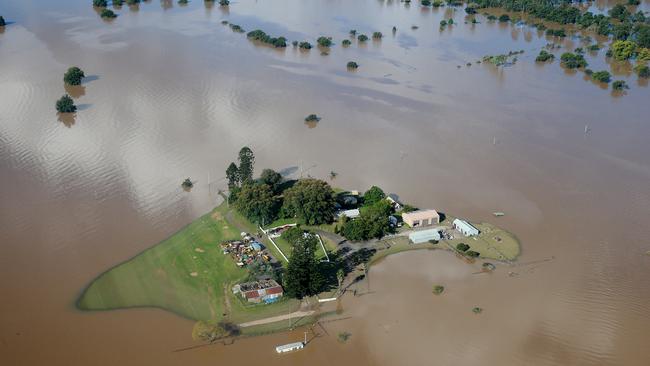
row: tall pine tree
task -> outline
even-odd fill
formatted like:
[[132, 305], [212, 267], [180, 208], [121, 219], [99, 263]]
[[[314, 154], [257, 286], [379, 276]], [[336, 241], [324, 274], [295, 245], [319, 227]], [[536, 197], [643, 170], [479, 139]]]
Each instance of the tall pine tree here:
[[319, 263], [316, 258], [317, 242], [317, 238], [312, 234], [305, 234], [294, 240], [292, 244], [293, 248], [284, 279], [284, 289], [287, 296], [301, 299], [306, 296], [311, 296], [319, 293], [323, 285], [323, 277], [319, 270]]
[[252, 182], [253, 178], [254, 166], [255, 159], [253, 151], [248, 147], [244, 146], [239, 152], [239, 176], [241, 185]]
[[226, 171], [226, 175], [228, 182], [228, 187], [230, 191], [232, 191], [237, 187], [239, 186], [240, 182], [239, 170], [237, 166], [234, 162], [231, 162]]

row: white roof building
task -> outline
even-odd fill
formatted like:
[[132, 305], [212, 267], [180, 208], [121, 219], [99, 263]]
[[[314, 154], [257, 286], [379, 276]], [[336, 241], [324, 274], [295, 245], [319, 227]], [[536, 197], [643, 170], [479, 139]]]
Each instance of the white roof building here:
[[480, 231], [478, 229], [468, 222], [464, 220], [460, 219], [455, 219], [453, 222], [453, 227], [467, 237], [479, 235]]
[[359, 209], [351, 209], [349, 210], [344, 210], [337, 212], [337, 217], [340, 218], [343, 216], [345, 216], [351, 219], [352, 219], [356, 218], [360, 216], [360, 212]]

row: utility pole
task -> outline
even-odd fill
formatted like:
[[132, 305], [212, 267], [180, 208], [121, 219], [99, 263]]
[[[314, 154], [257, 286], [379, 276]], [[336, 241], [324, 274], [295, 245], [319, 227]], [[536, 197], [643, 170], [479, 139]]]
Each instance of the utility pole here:
[[304, 340], [303, 344], [306, 345], [307, 343], [307, 333], [305, 330], [304, 335]]

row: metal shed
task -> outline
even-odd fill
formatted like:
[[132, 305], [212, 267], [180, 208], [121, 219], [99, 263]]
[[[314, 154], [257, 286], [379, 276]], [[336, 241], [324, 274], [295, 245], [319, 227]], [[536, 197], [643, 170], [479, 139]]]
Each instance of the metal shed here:
[[430, 240], [434, 240], [438, 241], [441, 239], [440, 230], [439, 228], [430, 229], [426, 230], [416, 231], [409, 234], [409, 240], [415, 244], [424, 243]]

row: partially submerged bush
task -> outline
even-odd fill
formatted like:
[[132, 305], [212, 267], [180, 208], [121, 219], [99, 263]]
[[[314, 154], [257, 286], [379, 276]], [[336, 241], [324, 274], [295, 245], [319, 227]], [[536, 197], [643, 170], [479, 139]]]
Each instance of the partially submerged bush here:
[[480, 253], [472, 250], [468, 250], [466, 253], [467, 256], [474, 258], [476, 258], [480, 256]]
[[383, 36], [384, 35], [380, 32], [373, 32], [372, 37], [374, 39], [381, 39]]
[[321, 119], [315, 114], [311, 114], [306, 117], [305, 118], [305, 122], [317, 122]]
[[93, 6], [96, 7], [106, 7], [107, 5], [107, 0], [93, 0]]
[[58, 100], [57, 101], [55, 106], [57, 111], [61, 113], [72, 113], [76, 111], [77, 109], [72, 98], [69, 95], [65, 94]]
[[350, 46], [351, 45], [351, 41], [347, 39], [346, 39], [342, 41], [342, 45], [346, 47]]
[[350, 69], [356, 69], [360, 66], [355, 62], [353, 61], [349, 61], [347, 64], [347, 68]]
[[618, 91], [622, 90], [627, 89], [629, 88], [627, 84], [624, 80], [615, 80], [612, 85], [612, 89]]
[[357, 39], [358, 39], [359, 42], [365, 42], [369, 39], [366, 35], [362, 34], [360, 35], [359, 35]]
[[475, 307], [471, 310], [476, 314], [478, 314], [482, 313], [483, 309], [479, 307]]
[[550, 53], [545, 50], [541, 50], [539, 54], [536, 58], [535, 61], [538, 62], [545, 62], [550, 60], [552, 61], [553, 60], [555, 56], [551, 53]]
[[117, 13], [116, 15], [112, 10], [108, 9], [103, 9], [100, 14], [101, 18], [108, 19], [112, 19], [117, 17]]
[[344, 343], [351, 337], [351, 333], [347, 332], [339, 332], [337, 336], [338, 341], [342, 343]]
[[248, 33], [247, 36], [248, 39], [259, 41], [266, 44], [270, 45], [276, 48], [282, 48], [286, 47], [286, 38], [282, 37], [275, 38], [268, 35], [263, 31], [258, 29]]
[[586, 67], [588, 64], [582, 55], [566, 52], [561, 55], [561, 61], [562, 65], [569, 69], [572, 69]]
[[193, 187], [193, 183], [189, 177], [182, 182], [182, 187], [187, 188], [191, 188]]
[[443, 293], [445, 288], [441, 285], [435, 285], [432, 292], [437, 295], [439, 295]]
[[595, 80], [604, 83], [609, 83], [611, 79], [611, 74], [607, 71], [597, 71], [599, 72], [595, 72], [590, 76]]
[[637, 65], [634, 69], [634, 70], [640, 78], [650, 78], [650, 67], [646, 65]]
[[510, 21], [510, 18], [508, 14], [503, 14], [499, 16], [499, 22], [506, 22]]
[[306, 41], [303, 41], [299, 43], [298, 47], [301, 49], [303, 49], [308, 50], [312, 48], [312, 44]]
[[74, 66], [76, 67], [70, 67], [66, 72], [64, 75], [64, 81], [66, 84], [73, 85], [80, 85], [82, 80], [85, 76], [84, 72], [78, 67]]
[[317, 41], [318, 45], [322, 47], [329, 47], [333, 44], [332, 39], [332, 37], [328, 37], [322, 36], [317, 39]]

